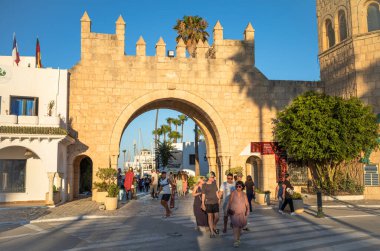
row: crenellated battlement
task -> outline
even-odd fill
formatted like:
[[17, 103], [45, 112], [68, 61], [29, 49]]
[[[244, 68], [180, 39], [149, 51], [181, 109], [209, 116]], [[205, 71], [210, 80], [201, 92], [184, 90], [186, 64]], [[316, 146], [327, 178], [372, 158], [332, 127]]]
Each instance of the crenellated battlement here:
[[[208, 42], [199, 41], [196, 46], [195, 55], [195, 59], [221, 59], [237, 61], [242, 64], [255, 65], [254, 54], [254, 30], [250, 22], [243, 33], [243, 40], [228, 40], [223, 38], [223, 27], [218, 20], [213, 29], [213, 37], [214, 43], [210, 46]], [[121, 15], [119, 17], [116, 22], [115, 34], [106, 34], [96, 33], [91, 31], [91, 20], [86, 11], [81, 18], [81, 60], [91, 60], [100, 56], [112, 58], [125, 56], [125, 22]], [[156, 52], [155, 56], [160, 58], [167, 57], [166, 50], [166, 43], [161, 36], [155, 46]], [[146, 57], [146, 43], [141, 35], [139, 39], [136, 43], [136, 57]], [[176, 53], [175, 58], [186, 58], [186, 45], [181, 38], [176, 45]]]

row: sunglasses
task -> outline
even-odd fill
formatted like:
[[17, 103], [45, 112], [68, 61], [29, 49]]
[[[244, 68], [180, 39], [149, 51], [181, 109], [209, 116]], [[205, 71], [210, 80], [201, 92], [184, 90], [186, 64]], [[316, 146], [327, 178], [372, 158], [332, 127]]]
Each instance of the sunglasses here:
[[240, 185], [236, 186], [236, 188], [243, 188], [241, 187], [243, 186]]

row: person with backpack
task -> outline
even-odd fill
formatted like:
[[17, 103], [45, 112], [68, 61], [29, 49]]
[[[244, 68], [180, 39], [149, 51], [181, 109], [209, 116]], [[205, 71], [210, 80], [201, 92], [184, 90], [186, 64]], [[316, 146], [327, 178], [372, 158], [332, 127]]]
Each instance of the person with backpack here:
[[278, 208], [280, 211], [283, 201], [283, 192], [282, 181], [279, 181], [277, 187], [276, 185], [276, 190], [275, 192], [276, 196], [276, 200], [278, 200], [279, 204], [278, 203]]
[[281, 207], [279, 211], [279, 213], [284, 214], [283, 210], [284, 210], [287, 205], [288, 204], [289, 204], [292, 216], [296, 215], [294, 212], [294, 208], [292, 198], [292, 196], [294, 192], [294, 188], [291, 184], [289, 180], [290, 180], [289, 173], [285, 174], [285, 180], [282, 185], [283, 191], [283, 198], [285, 198], [284, 202]]

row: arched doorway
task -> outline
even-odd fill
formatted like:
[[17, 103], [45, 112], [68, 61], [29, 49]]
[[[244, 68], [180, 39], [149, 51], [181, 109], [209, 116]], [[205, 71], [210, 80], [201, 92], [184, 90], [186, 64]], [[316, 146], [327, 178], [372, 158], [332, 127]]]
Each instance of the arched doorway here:
[[83, 197], [90, 196], [92, 191], [93, 169], [93, 164], [91, 158], [85, 155], [80, 155], [75, 158], [73, 166], [74, 172], [73, 196], [75, 198], [79, 198]]
[[250, 156], [246, 161], [246, 175], [251, 175], [256, 187], [261, 188], [263, 187], [263, 182], [262, 167], [262, 163], [261, 159], [257, 156]]
[[114, 126], [111, 138], [110, 151], [113, 159], [112, 164], [116, 166], [118, 157], [120, 153], [120, 142], [122, 134], [125, 129], [135, 118], [148, 111], [158, 109], [172, 109], [187, 115], [191, 119], [195, 121], [204, 134], [208, 162], [210, 171], [214, 171], [217, 175], [220, 181], [222, 176], [220, 174], [227, 170], [230, 164], [229, 143], [229, 138], [224, 125], [214, 108], [204, 100], [192, 94], [181, 91], [156, 91], [138, 98], [130, 103], [119, 116]]

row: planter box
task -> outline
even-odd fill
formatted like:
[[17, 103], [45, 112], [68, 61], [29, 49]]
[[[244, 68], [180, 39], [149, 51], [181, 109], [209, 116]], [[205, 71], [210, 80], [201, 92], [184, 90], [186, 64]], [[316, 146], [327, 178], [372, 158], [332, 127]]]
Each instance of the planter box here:
[[53, 192], [53, 198], [54, 204], [57, 204], [61, 202], [61, 192], [57, 191], [59, 192]]
[[258, 204], [263, 205], [265, 204], [265, 194], [262, 194], [256, 193], [256, 200], [255, 200]]
[[7, 124], [5, 125], [10, 125], [17, 124], [18, 120], [18, 119], [17, 115], [0, 115], [0, 124], [2, 125]]
[[[334, 196], [322, 195], [322, 201], [333, 201], [338, 200], [345, 201], [360, 200], [364, 200], [364, 195], [344, 195]], [[317, 195], [313, 195], [305, 194], [305, 197], [315, 199], [317, 199]]]
[[42, 116], [40, 117], [39, 118], [39, 125], [43, 126], [47, 126], [58, 127], [60, 126], [60, 118], [57, 116]]
[[[296, 199], [298, 200], [293, 200], [294, 212], [298, 214], [302, 214], [304, 211], [304, 204], [302, 199]], [[285, 207], [285, 211], [289, 211], [290, 213], [290, 209], [289, 204]]]
[[117, 208], [118, 202], [118, 198], [116, 197], [106, 197], [105, 200], [105, 204], [106, 210], [116, 210]]
[[18, 124], [21, 125], [38, 125], [39, 119], [39, 117], [37, 116], [25, 116], [21, 115], [23, 116], [18, 116]]
[[106, 192], [98, 192], [96, 193], [96, 197], [95, 201], [99, 203], [105, 203], [106, 196], [109, 194]]

